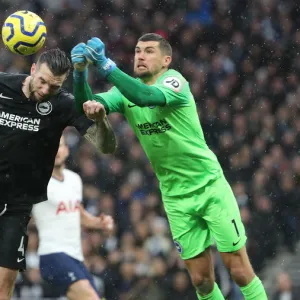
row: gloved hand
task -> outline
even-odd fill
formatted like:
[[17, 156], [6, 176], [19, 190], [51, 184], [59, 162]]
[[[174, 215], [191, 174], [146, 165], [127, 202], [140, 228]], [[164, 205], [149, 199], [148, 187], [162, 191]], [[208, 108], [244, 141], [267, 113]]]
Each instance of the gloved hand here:
[[73, 75], [74, 80], [79, 80], [82, 78], [87, 79], [88, 72], [87, 68], [89, 63], [85, 57], [83, 52], [86, 46], [86, 44], [84, 43], [80, 43], [74, 47], [71, 51], [71, 60], [74, 68]]
[[83, 51], [85, 57], [89, 63], [91, 63], [96, 66], [101, 76], [106, 77], [114, 70], [117, 68], [116, 64], [111, 60], [105, 56], [105, 47], [104, 43], [98, 38], [94, 37], [88, 41], [86, 46], [84, 50]]

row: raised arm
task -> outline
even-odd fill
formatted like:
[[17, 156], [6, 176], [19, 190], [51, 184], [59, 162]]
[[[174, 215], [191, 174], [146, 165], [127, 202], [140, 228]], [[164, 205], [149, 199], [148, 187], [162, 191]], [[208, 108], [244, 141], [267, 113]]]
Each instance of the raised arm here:
[[94, 98], [90, 87], [87, 81], [88, 75], [88, 63], [86, 59], [83, 54], [83, 51], [86, 45], [84, 43], [80, 43], [73, 48], [71, 52], [71, 58], [74, 69], [73, 72], [73, 93], [74, 93], [76, 109], [81, 113], [84, 113], [83, 108], [83, 103]]
[[163, 106], [166, 102], [164, 94], [157, 88], [153, 86], [149, 86], [139, 81], [128, 75], [119, 69], [113, 61], [105, 57], [105, 47], [103, 43], [100, 39], [96, 38], [92, 38], [88, 43], [83, 50], [84, 55], [87, 59], [89, 63], [95, 65], [100, 75], [106, 78], [117, 87], [120, 92], [128, 99], [132, 102], [141, 107], [154, 105]]
[[116, 148], [116, 138], [109, 122], [106, 116], [105, 108], [101, 103], [96, 104], [88, 100], [93, 99], [93, 95], [90, 87], [87, 81], [88, 69], [87, 71], [88, 63], [83, 54], [83, 50], [85, 46], [83, 42], [72, 48], [71, 57], [74, 68], [73, 74], [74, 84], [73, 82], [74, 90], [75, 105], [78, 113], [86, 113], [95, 123], [89, 128], [84, 136], [87, 140], [95, 146], [95, 148], [104, 153], [113, 153]]
[[164, 94], [157, 88], [153, 86], [149, 86], [143, 83], [128, 75], [116, 67], [106, 78], [117, 87], [123, 95], [136, 105], [141, 107], [150, 106], [165, 106], [166, 102]]

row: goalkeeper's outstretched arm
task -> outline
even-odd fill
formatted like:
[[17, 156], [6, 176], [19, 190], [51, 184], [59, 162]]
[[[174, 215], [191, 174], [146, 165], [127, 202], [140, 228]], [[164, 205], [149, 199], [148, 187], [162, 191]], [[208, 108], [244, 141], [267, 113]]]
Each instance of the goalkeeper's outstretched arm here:
[[164, 95], [162, 91], [157, 88], [153, 86], [149, 86], [143, 83], [128, 75], [122, 71], [118, 68], [117, 68], [109, 74], [107, 78], [110, 82], [114, 84], [125, 97], [138, 106], [142, 107], [155, 105], [158, 106], [163, 106], [167, 103]]
[[[149, 106], [164, 106], [166, 102], [164, 94], [158, 88], [151, 86], [145, 84], [128, 75], [122, 71], [117, 67], [107, 78], [110, 82], [114, 84], [125, 97], [138, 106], [142, 107]], [[93, 94], [91, 89], [86, 79], [80, 80], [76, 79], [78, 80], [74, 80], [74, 94], [76, 105], [77, 110], [83, 114], [83, 103], [89, 100], [98, 98]]]
[[105, 46], [103, 42], [98, 38], [94, 37], [88, 41], [86, 45], [82, 51], [83, 55], [87, 61], [95, 66], [101, 76], [106, 78], [109, 81], [114, 84], [121, 93], [123, 95], [131, 102], [141, 107], [155, 105], [159, 106], [163, 106], [167, 103], [164, 95], [162, 91], [157, 88], [153, 86], [149, 86], [137, 80], [123, 72], [119, 69], [113, 61], [105, 56]]
[[121, 71], [112, 60], [105, 57], [104, 52], [104, 44], [99, 38], [92, 38], [87, 44], [81, 43], [76, 46], [72, 49], [71, 56], [74, 67], [73, 77], [74, 79], [74, 94], [76, 102], [76, 106], [79, 112], [83, 113], [83, 103], [88, 100], [95, 99], [92, 94], [92, 92], [87, 82], [88, 72], [88, 64], [92, 64], [96, 66], [99, 74], [106, 78], [117, 87], [118, 90], [131, 102], [141, 107], [148, 106], [164, 106], [166, 102], [165, 96], [162, 91], [156, 87], [147, 85], [141, 82]]

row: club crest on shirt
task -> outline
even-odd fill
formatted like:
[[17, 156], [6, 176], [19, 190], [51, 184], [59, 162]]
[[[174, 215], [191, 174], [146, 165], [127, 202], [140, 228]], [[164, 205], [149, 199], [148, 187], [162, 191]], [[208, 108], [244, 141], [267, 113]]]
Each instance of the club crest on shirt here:
[[42, 115], [46, 115], [50, 114], [52, 110], [52, 106], [51, 102], [48, 101], [46, 102], [37, 103], [36, 105], [36, 109], [38, 113]]
[[179, 242], [174, 240], [174, 242], [175, 246], [179, 253], [180, 254], [184, 253], [183, 252], [183, 249], [180, 243]]

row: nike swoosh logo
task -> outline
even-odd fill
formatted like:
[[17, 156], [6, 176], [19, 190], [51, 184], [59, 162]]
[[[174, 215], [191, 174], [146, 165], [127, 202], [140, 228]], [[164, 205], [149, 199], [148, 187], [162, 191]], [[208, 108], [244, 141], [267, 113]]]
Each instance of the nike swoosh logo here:
[[128, 104], [128, 108], [132, 108], [138, 105], [132, 105]]
[[233, 241], [233, 246], [235, 246], [239, 243], [241, 239], [239, 239], [235, 244]]
[[21, 258], [17, 258], [17, 261], [18, 263], [24, 260], [26, 258], [19, 259]]
[[7, 209], [7, 204], [5, 204], [5, 206], [1, 213], [0, 214], [1, 217], [6, 211]]
[[7, 99], [14, 99], [3, 95], [3, 93], [1, 93], [0, 96], [0, 98]]

